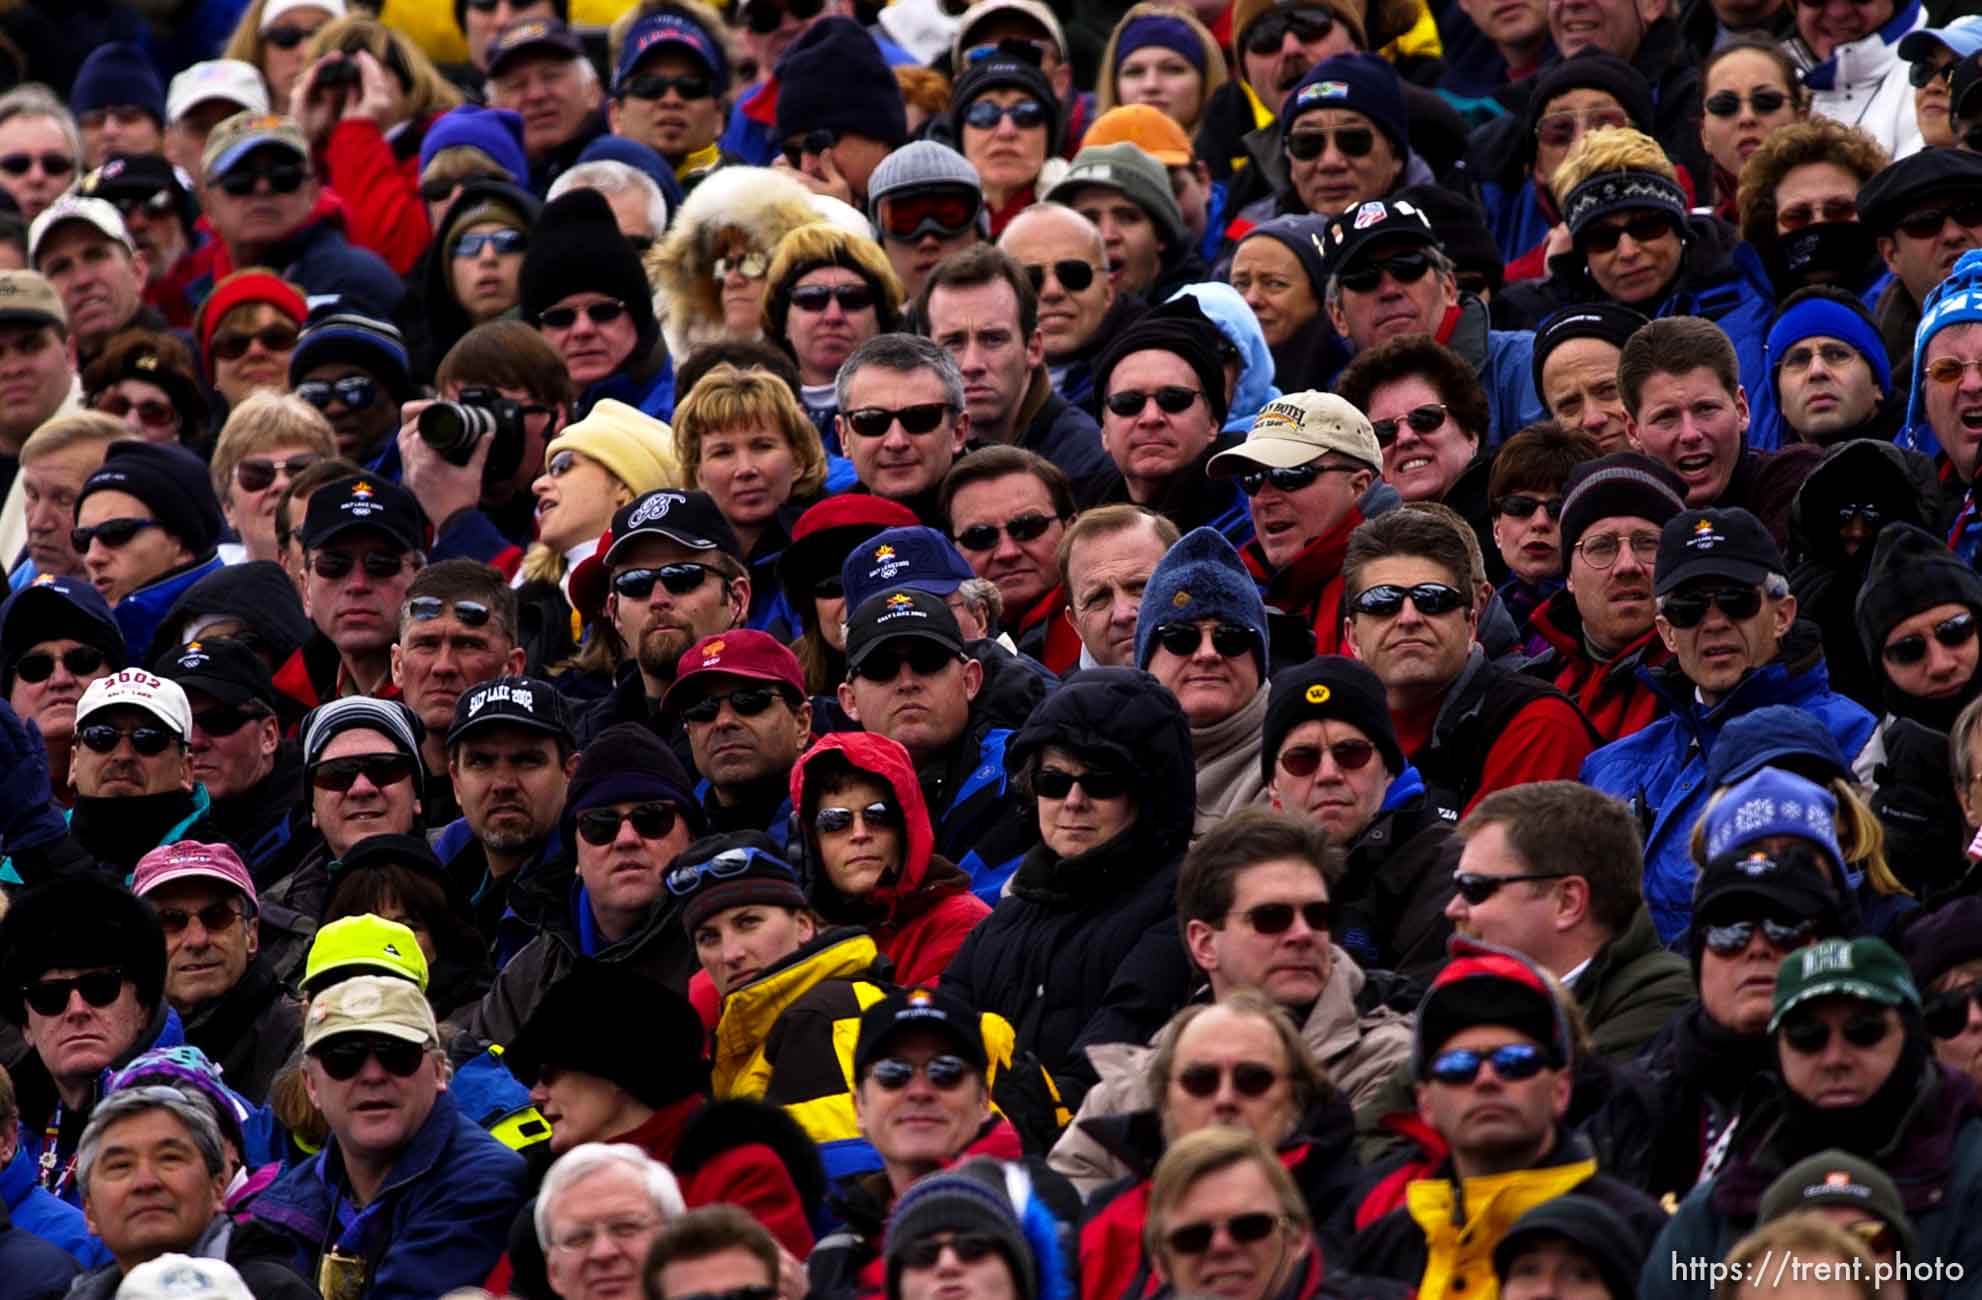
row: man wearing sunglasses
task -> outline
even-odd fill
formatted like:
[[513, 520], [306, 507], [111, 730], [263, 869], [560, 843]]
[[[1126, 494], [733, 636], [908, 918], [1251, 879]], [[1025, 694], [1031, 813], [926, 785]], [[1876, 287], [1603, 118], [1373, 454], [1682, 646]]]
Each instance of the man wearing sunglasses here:
[[510, 1227], [525, 1198], [524, 1161], [456, 1106], [432, 1011], [418, 985], [385, 975], [357, 975], [316, 994], [305, 1027], [302, 1069], [310, 1100], [328, 1123], [329, 1137], [320, 1153], [290, 1169], [256, 1198], [254, 1234], [281, 1242], [291, 1267], [339, 1294], [438, 1294], [485, 1279], [504, 1251]]
[[289, 380], [294, 393], [326, 416], [336, 437], [338, 456], [374, 468], [384, 462], [392, 434], [399, 426], [400, 404], [415, 395], [407, 349], [401, 332], [389, 322], [346, 307], [333, 307], [310, 318], [300, 335], [289, 360]]
[[1010, 629], [1021, 653], [1038, 660], [1058, 675], [1072, 670], [1079, 662], [1082, 642], [1073, 623], [1066, 617], [1068, 606], [1056, 559], [1067, 524], [1075, 516], [1073, 487], [1055, 464], [1035, 453], [1016, 447], [986, 447], [963, 458], [944, 480], [944, 501], [955, 543], [977, 575], [996, 584], [1004, 610], [999, 624]]
[[869, 215], [880, 234], [882, 246], [907, 295], [920, 299], [929, 272], [947, 256], [977, 244], [988, 235], [989, 223], [978, 172], [955, 149], [935, 141], [913, 141], [889, 154], [868, 179]]
[[45, 279], [30, 270], [0, 271], [0, 341], [0, 487], [10, 488], [19, 470], [19, 457], [27, 438], [74, 399], [77, 373], [74, 343], [68, 332], [67, 314], [58, 291]]
[[710, 33], [690, 10], [669, 6], [643, 15], [626, 31], [606, 115], [613, 134], [641, 142], [663, 156], [687, 189], [726, 161], [715, 141], [725, 123], [725, 102], [732, 83], [728, 58], [721, 36]]
[[30, 84], [16, 86], [0, 98], [0, 188], [13, 198], [23, 221], [31, 222], [70, 186], [82, 159], [82, 143], [78, 126], [67, 105], [44, 85]]
[[1952, 275], [1930, 296], [1917, 339], [1907, 430], [1903, 439], [1920, 450], [1934, 452], [1943, 469], [1968, 486], [1949, 536], [1949, 545], [1962, 558], [1972, 563], [1982, 550], [1982, 515], [1977, 499], [1978, 456], [1982, 456], [1982, 311], [1976, 310], [1974, 292], [1982, 283], [1982, 254], [1965, 253]]
[[1946, 735], [1966, 705], [1982, 691], [1982, 677], [1978, 677], [1978, 624], [1982, 624], [1982, 577], [1946, 549], [1940, 538], [1911, 524], [1896, 522], [1880, 532], [1856, 607], [1856, 628], [1877, 686], [1882, 714], [1880, 728], [1854, 766], [1870, 775], [1886, 757], [1889, 729], [1900, 719], [1908, 719]]
[[[1575, 1042], [1549, 977], [1524, 955], [1468, 939], [1454, 939], [1451, 959], [1436, 977], [1418, 1008], [1412, 1057], [1418, 1120], [1438, 1135], [1448, 1152], [1412, 1184], [1411, 1205], [1394, 1208], [1352, 1238], [1349, 1269], [1423, 1287], [1491, 1270], [1492, 1251], [1522, 1209], [1571, 1191], [1598, 1200], [1620, 1213], [1642, 1253], [1667, 1219], [1659, 1204], [1602, 1168], [1587, 1141], [1564, 1124], [1572, 1093]], [[1416, 1216], [1420, 1205], [1432, 1205], [1453, 1230], [1432, 1240]], [[1486, 1195], [1474, 1180], [1494, 1178], [1495, 1195]]]
[[791, 651], [766, 632], [736, 629], [701, 639], [683, 653], [662, 706], [662, 716], [678, 721], [686, 734], [696, 770], [705, 778], [702, 802], [709, 826], [719, 832], [750, 830], [765, 832], [782, 848], [789, 830], [790, 774], [800, 754], [810, 742], [812, 709], [804, 687], [804, 671]]
[[1126, 142], [1085, 147], [1076, 156], [1068, 173], [1045, 194], [1045, 201], [1063, 203], [1090, 219], [1102, 233], [1111, 282], [1117, 296], [1134, 296], [1161, 303], [1182, 286], [1208, 278], [1163, 165], [1137, 144]]
[[71, 542], [93, 584], [113, 608], [127, 645], [146, 652], [172, 604], [193, 584], [222, 566], [216, 548], [223, 521], [206, 469], [198, 457], [176, 445], [131, 441], [111, 443], [102, 465], [85, 480], [77, 496]]
[[426, 791], [424, 766], [419, 755], [420, 721], [399, 702], [352, 695], [315, 708], [301, 723], [303, 758], [309, 789], [307, 819], [320, 838], [291, 877], [267, 892], [310, 916], [320, 912], [329, 892], [329, 880], [314, 868], [340, 859], [359, 841], [380, 834], [419, 834]]
[[391, 679], [392, 653], [398, 636], [400, 607], [413, 578], [426, 561], [427, 520], [408, 490], [368, 472], [324, 484], [311, 494], [298, 537], [305, 555], [304, 605], [318, 633], [303, 649], [311, 685], [319, 701], [354, 694], [374, 694], [388, 699], [398, 693]]
[[29, 233], [29, 263], [62, 294], [81, 369], [97, 358], [112, 335], [127, 328], [167, 329], [165, 318], [143, 302], [149, 267], [116, 209], [105, 200], [66, 195], [37, 217]]
[[639, 257], [620, 229], [606, 196], [595, 188], [570, 189], [547, 204], [533, 229], [519, 277], [521, 314], [562, 357], [578, 397], [572, 413], [581, 418], [600, 400], [616, 399], [657, 418], [672, 411], [674, 369], [660, 338], [649, 287]]
[[409, 586], [399, 612], [397, 641], [392, 648], [392, 680], [403, 701], [425, 724], [422, 755], [435, 796], [429, 809], [430, 821], [438, 826], [453, 820], [460, 810], [445, 775], [448, 770], [448, 736], [456, 716], [458, 702], [478, 684], [524, 671], [524, 651], [518, 643], [518, 613], [514, 591], [488, 566], [469, 559], [442, 560], [419, 571]]
[[1045, 361], [1056, 391], [1069, 403], [1084, 408], [1093, 396], [1093, 363], [1108, 342], [1144, 311], [1144, 304], [1115, 297], [1106, 269], [1105, 245], [1098, 229], [1078, 212], [1055, 205], [1035, 205], [1012, 219], [997, 244], [1022, 266], [1038, 298], [1040, 331], [1045, 342]]
[[[1961, 253], [1982, 246], [1982, 208], [1972, 200], [1982, 182], [1982, 155], [1951, 148], [1925, 149], [1899, 160], [1873, 176], [1858, 192], [1858, 214], [1875, 240], [1882, 262], [1895, 278], [1871, 305], [1899, 384], [1902, 376], [1917, 389], [1914, 335], [1920, 322], [1922, 307], [1935, 287], [1948, 277]], [[1936, 448], [1916, 440], [1917, 449], [1930, 452]]]
[[870, 206], [870, 177], [890, 152], [909, 141], [905, 106], [891, 71], [874, 38], [855, 19], [834, 16], [813, 24], [799, 37], [777, 71], [782, 86], [776, 103], [775, 136], [782, 146], [771, 167], [794, 177], [812, 193], [836, 198], [863, 212]]
[[961, 370], [948, 352], [931, 340], [908, 334], [882, 333], [861, 344], [840, 366], [831, 394], [837, 410], [833, 418], [841, 446], [854, 463], [860, 484], [875, 495], [904, 504], [930, 526], [941, 526], [940, 493], [943, 478], [964, 449], [971, 429]]
[[85, 691], [95, 682], [120, 670], [125, 662], [123, 641], [109, 608], [94, 588], [75, 578], [38, 577], [0, 604], [0, 692], [22, 723], [32, 722], [39, 730], [49, 769], [50, 791], [60, 805], [71, 799], [70, 771], [74, 745], [76, 707]]

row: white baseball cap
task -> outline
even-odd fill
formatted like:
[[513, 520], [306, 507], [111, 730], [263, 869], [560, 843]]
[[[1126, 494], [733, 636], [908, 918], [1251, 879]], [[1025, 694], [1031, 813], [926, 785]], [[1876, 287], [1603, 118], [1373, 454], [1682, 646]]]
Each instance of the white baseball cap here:
[[173, 730], [182, 739], [190, 735], [191, 713], [188, 697], [178, 684], [138, 669], [124, 669], [109, 676], [97, 679], [85, 691], [76, 708], [75, 723], [79, 727], [95, 713], [114, 707], [127, 706], [144, 710]]
[[219, 100], [236, 105], [242, 110], [257, 114], [271, 113], [271, 102], [260, 72], [253, 64], [241, 60], [217, 59], [194, 64], [178, 74], [171, 81], [167, 95], [166, 116], [168, 123], [176, 123], [195, 107], [208, 101]]
[[30, 228], [28, 243], [29, 264], [33, 265], [46, 238], [59, 225], [70, 222], [82, 222], [96, 229], [106, 237], [123, 245], [129, 251], [135, 251], [135, 244], [118, 210], [104, 199], [65, 193], [36, 217]]
[[181, 1254], [166, 1254], [135, 1267], [126, 1275], [115, 1293], [115, 1300], [254, 1300], [253, 1294], [235, 1268], [223, 1260], [191, 1257]]
[[299, 8], [316, 8], [324, 11], [330, 15], [330, 21], [336, 21], [348, 15], [345, 0], [267, 0], [260, 18], [258, 32], [267, 32], [284, 14]]

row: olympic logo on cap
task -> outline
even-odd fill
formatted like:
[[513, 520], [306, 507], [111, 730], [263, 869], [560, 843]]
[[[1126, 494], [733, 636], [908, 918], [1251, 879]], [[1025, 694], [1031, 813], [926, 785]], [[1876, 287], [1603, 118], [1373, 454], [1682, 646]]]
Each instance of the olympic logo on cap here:
[[877, 548], [875, 555], [877, 560], [885, 561], [893, 558], [895, 554], [894, 548], [890, 545], [883, 545]]
[[896, 593], [888, 596], [888, 604], [895, 609], [905, 609], [913, 605], [913, 599], [906, 593]]
[[718, 657], [725, 647], [725, 643], [719, 638], [708, 643], [703, 647], [702, 656], [705, 661], [711, 661]]

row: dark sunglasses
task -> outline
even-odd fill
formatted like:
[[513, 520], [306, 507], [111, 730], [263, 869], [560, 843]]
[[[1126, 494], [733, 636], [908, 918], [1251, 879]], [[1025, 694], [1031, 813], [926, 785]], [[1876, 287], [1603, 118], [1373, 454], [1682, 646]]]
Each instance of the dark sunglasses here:
[[[1344, 740], [1326, 746], [1326, 751], [1339, 770], [1346, 772], [1362, 770], [1377, 752], [1373, 743], [1365, 740]], [[1313, 775], [1319, 768], [1324, 747], [1309, 745], [1283, 749], [1279, 756], [1279, 765], [1292, 776], [1303, 778]]]
[[590, 304], [581, 309], [569, 307], [553, 307], [538, 314], [538, 321], [541, 326], [556, 330], [566, 330], [575, 325], [581, 310], [586, 318], [594, 325], [607, 325], [619, 319], [627, 312], [625, 305], [617, 301], [605, 301]]
[[866, 1075], [885, 1091], [901, 1091], [920, 1073], [932, 1087], [942, 1091], [949, 1091], [959, 1087], [971, 1071], [969, 1064], [960, 1057], [945, 1054], [933, 1057], [921, 1065], [897, 1058], [888, 1058], [875, 1062]]
[[1269, 485], [1282, 492], [1290, 494], [1303, 490], [1326, 474], [1337, 473], [1352, 474], [1370, 467], [1353, 464], [1332, 464], [1315, 461], [1302, 466], [1260, 469], [1238, 473], [1235, 477], [1242, 491], [1247, 497], [1255, 497]]
[[1024, 267], [1026, 275], [1036, 294], [1042, 291], [1049, 270], [1061, 286], [1070, 293], [1080, 293], [1091, 286], [1097, 274], [1096, 268], [1090, 263], [1076, 259], [1064, 259], [1047, 264], [1029, 264]]
[[808, 155], [818, 156], [833, 148], [839, 139], [835, 131], [827, 128], [817, 128], [788, 140], [782, 145], [782, 151], [789, 165], [795, 169], [801, 166], [803, 158]]
[[945, 188], [907, 195], [889, 195], [882, 220], [883, 234], [900, 241], [913, 241], [931, 233], [945, 238], [958, 236], [972, 229], [982, 208], [982, 202], [973, 191]]
[[1178, 658], [1187, 658], [1197, 654], [1208, 634], [1215, 654], [1230, 659], [1250, 654], [1257, 645], [1257, 639], [1251, 630], [1233, 625], [1220, 623], [1207, 630], [1193, 623], [1174, 623], [1158, 627], [1153, 635], [1160, 646]]
[[[1282, 1076], [1280, 1072], [1264, 1064], [1256, 1062], [1236, 1062], [1229, 1068], [1233, 1089], [1244, 1097], [1257, 1098], [1265, 1095]], [[1184, 1092], [1197, 1099], [1208, 1099], [1217, 1093], [1228, 1071], [1217, 1064], [1202, 1063], [1185, 1067], [1176, 1073], [1173, 1079]]]
[[1374, 291], [1386, 273], [1400, 285], [1416, 283], [1433, 268], [1433, 259], [1424, 251], [1415, 251], [1395, 255], [1384, 259], [1364, 263], [1341, 273], [1338, 280], [1344, 289], [1361, 293]]
[[886, 435], [897, 422], [906, 433], [915, 436], [927, 435], [942, 425], [952, 411], [947, 403], [933, 402], [915, 404], [892, 410], [881, 407], [865, 407], [846, 414], [844, 418], [849, 429], [859, 437], [876, 438]]
[[808, 313], [823, 313], [830, 302], [837, 302], [843, 313], [852, 314], [871, 308], [875, 301], [872, 289], [864, 284], [848, 285], [803, 285], [792, 290], [790, 296], [792, 306]]
[[1374, 147], [1375, 131], [1367, 127], [1344, 127], [1331, 129], [1310, 128], [1288, 133], [1286, 137], [1286, 152], [1297, 161], [1311, 161], [1324, 154], [1332, 137], [1337, 151], [1346, 158], [1360, 158], [1368, 156]]
[[456, 619], [467, 627], [478, 628], [487, 625], [492, 612], [489, 606], [481, 602], [465, 600], [447, 601], [437, 596], [421, 596], [408, 600], [406, 609], [409, 617], [416, 622], [431, 621], [449, 613], [450, 605]]
[[1453, 587], [1438, 583], [1421, 583], [1409, 587], [1393, 584], [1384, 584], [1365, 589], [1350, 605], [1354, 613], [1383, 618], [1397, 616], [1408, 599], [1421, 616], [1437, 617], [1467, 608], [1469, 601], [1465, 594]]
[[1723, 119], [1732, 118], [1738, 115], [1745, 101], [1759, 117], [1779, 112], [1790, 100], [1786, 92], [1764, 87], [1755, 89], [1745, 98], [1733, 90], [1723, 90], [1705, 98], [1703, 106], [1708, 115]]
[[99, 754], [111, 754], [118, 746], [121, 740], [128, 739], [133, 750], [140, 756], [149, 757], [163, 753], [167, 748], [180, 742], [180, 737], [165, 728], [146, 725], [124, 728], [105, 723], [92, 723], [77, 729], [76, 735], [88, 749]]
[[1524, 494], [1509, 494], [1496, 501], [1493, 506], [1494, 512], [1503, 516], [1524, 520], [1530, 519], [1538, 509], [1545, 510], [1550, 521], [1559, 523], [1565, 499], [1559, 497], [1546, 499]]
[[1405, 416], [1372, 421], [1372, 430], [1380, 447], [1387, 448], [1394, 442], [1401, 426], [1406, 425], [1419, 436], [1426, 436], [1436, 431], [1445, 423], [1446, 409], [1443, 404], [1429, 403], [1412, 408]]
[[[1944, 647], [1952, 649], [1966, 644], [1976, 636], [1977, 626], [1975, 615], [1971, 612], [1964, 612], [1938, 623], [1932, 630], [1933, 638]], [[1882, 653], [1886, 662], [1899, 666], [1909, 666], [1921, 662], [1927, 655], [1926, 636], [1916, 633], [1887, 644]]]
[[378, 398], [378, 384], [368, 376], [348, 376], [334, 381], [310, 381], [299, 384], [294, 389], [295, 395], [320, 411], [328, 408], [335, 401], [351, 411], [366, 409]]
[[764, 35], [777, 31], [787, 13], [801, 23], [819, 15], [823, 7], [823, 0], [782, 0], [777, 4], [768, 3], [768, 0], [756, 0], [749, 7], [746, 23], [751, 31]]
[[1923, 1019], [1925, 1027], [1933, 1037], [1944, 1040], [1956, 1038], [1966, 1029], [1969, 1019], [1969, 1004], [1982, 1005], [1982, 980], [1963, 987], [1932, 994], [1923, 1005]]
[[308, 775], [313, 788], [340, 794], [349, 791], [361, 775], [374, 787], [382, 789], [412, 778], [414, 769], [411, 758], [396, 754], [369, 754], [320, 761], [309, 766]]
[[1036, 98], [1027, 97], [1009, 105], [999, 105], [986, 98], [976, 99], [965, 112], [963, 120], [966, 126], [982, 130], [994, 130], [1008, 117], [1018, 130], [1043, 128], [1047, 120], [1047, 110]]
[[1235, 914], [1241, 917], [1254, 932], [1263, 935], [1274, 935], [1286, 932], [1292, 925], [1297, 914], [1312, 932], [1324, 932], [1333, 928], [1333, 904], [1327, 900], [1315, 900], [1297, 905], [1283, 902], [1260, 904]]
[[1031, 781], [1034, 793], [1040, 797], [1055, 801], [1065, 800], [1077, 784], [1089, 800], [1104, 800], [1118, 798], [1126, 794], [1130, 779], [1122, 773], [1097, 770], [1075, 773], [1053, 767], [1041, 767]]
[[266, 44], [285, 50], [295, 49], [303, 43], [313, 37], [318, 29], [289, 24], [281, 24], [272, 26], [260, 33], [260, 39]]
[[490, 250], [499, 255], [524, 253], [528, 246], [527, 235], [521, 231], [504, 229], [494, 231], [474, 232], [462, 235], [454, 246], [453, 257], [458, 260], [471, 260], [480, 256], [485, 249]]
[[1548, 1055], [1537, 1045], [1516, 1043], [1505, 1045], [1485, 1053], [1476, 1050], [1456, 1049], [1442, 1053], [1432, 1060], [1427, 1076], [1433, 1081], [1451, 1086], [1466, 1086], [1474, 1082], [1482, 1065], [1490, 1064], [1499, 1080], [1511, 1082], [1532, 1078], [1548, 1065]]
[[427, 1051], [426, 1045], [392, 1038], [342, 1036], [312, 1053], [325, 1075], [337, 1082], [349, 1081], [361, 1071], [368, 1060], [376, 1059], [387, 1072], [397, 1078], [407, 1078], [417, 1071]]
[[662, 801], [651, 801], [639, 804], [623, 812], [608, 808], [589, 809], [578, 814], [576, 821], [578, 833], [586, 842], [599, 846], [611, 844], [617, 837], [622, 824], [631, 821], [636, 836], [649, 841], [663, 839], [673, 831], [678, 821], [678, 811], [673, 804]]
[[[62, 652], [58, 660], [73, 677], [84, 678], [96, 673], [105, 664], [105, 656], [102, 650], [89, 646], [76, 646]], [[23, 656], [15, 662], [14, 673], [18, 680], [32, 684], [37, 684], [52, 677], [58, 656], [46, 651], [35, 651]]]
[[650, 599], [657, 582], [669, 594], [677, 597], [689, 594], [700, 588], [711, 574], [718, 573], [709, 566], [692, 562], [682, 562], [651, 568], [631, 568], [613, 576], [612, 585], [616, 594], [625, 599], [640, 601]]
[[1485, 903], [1503, 887], [1513, 883], [1562, 879], [1562, 873], [1526, 873], [1498, 876], [1457, 870], [1453, 876], [1455, 891], [1468, 905], [1476, 906]]
[[423, 180], [418, 189], [423, 200], [430, 204], [440, 204], [446, 202], [456, 189], [476, 180], [493, 179], [507, 180], [507, 176], [493, 173], [476, 173], [465, 176], [457, 177], [434, 177]]
[[927, 677], [939, 673], [958, 658], [954, 653], [941, 645], [928, 641], [914, 640], [901, 644], [880, 648], [865, 657], [853, 671], [855, 675], [877, 683], [889, 683], [896, 679], [904, 663], [918, 676]]
[[1925, 60], [1916, 61], [1910, 64], [1908, 78], [1910, 85], [1916, 89], [1925, 87], [1935, 80], [1951, 82], [1952, 76], [1961, 60], [1955, 59], [1937, 67]]
[[1291, 30], [1302, 43], [1325, 39], [1333, 30], [1336, 22], [1332, 13], [1314, 9], [1271, 11], [1251, 25], [1246, 33], [1245, 48], [1248, 53], [1263, 56], [1273, 54], [1281, 49], [1286, 35]]
[[957, 534], [955, 540], [958, 546], [974, 552], [990, 551], [997, 546], [1001, 535], [1009, 536], [1016, 545], [1037, 540], [1058, 520], [1053, 516], [1041, 513], [1028, 513], [1013, 518], [1003, 525], [987, 523], [974, 525]]
[[95, 410], [121, 420], [135, 410], [141, 423], [152, 428], [164, 428], [175, 424], [179, 421], [177, 411], [170, 403], [156, 399], [146, 399], [135, 403], [121, 393], [110, 392], [99, 395], [93, 404]]
[[280, 475], [292, 480], [309, 466], [324, 458], [318, 453], [307, 452], [298, 454], [279, 462], [269, 458], [248, 458], [237, 462], [235, 469], [236, 482], [244, 492], [261, 492], [272, 486]]
[[1884, 522], [1885, 514], [1882, 508], [1876, 505], [1860, 503], [1840, 506], [1838, 512], [1838, 523], [1840, 527], [1848, 526], [1855, 520], [1861, 520], [1870, 528], [1876, 531]]
[[236, 361], [245, 356], [251, 345], [258, 342], [265, 352], [286, 354], [295, 348], [299, 336], [295, 326], [285, 323], [272, 323], [255, 332], [228, 332], [215, 335], [208, 350], [219, 360]]
[[62, 1015], [68, 1006], [73, 993], [80, 992], [87, 1005], [97, 1008], [107, 1007], [117, 1000], [125, 980], [124, 972], [118, 968], [86, 972], [70, 978], [45, 978], [26, 985], [23, 991], [28, 1006], [38, 1014], [47, 1017]]
[[[1857, 201], [1850, 197], [1835, 196], [1831, 198], [1779, 209], [1777, 216], [1778, 226], [1785, 232], [1801, 229], [1815, 222], [1835, 224], [1853, 222], [1857, 217]], [[1807, 353], [1803, 363], [1807, 367]]]
[[93, 542], [100, 539], [108, 548], [115, 549], [125, 546], [142, 531], [162, 525], [155, 519], [127, 518], [108, 520], [92, 526], [79, 526], [71, 530], [70, 538], [72, 547], [78, 555], [86, 553]]
[[1802, 947], [1815, 936], [1816, 927], [1813, 921], [1782, 922], [1769, 917], [1705, 926], [1703, 934], [1705, 948], [1720, 957], [1734, 957], [1747, 950], [1758, 930], [1769, 944], [1779, 951], [1788, 952]]
[[234, 904], [221, 902], [194, 911], [178, 908], [158, 908], [156, 914], [162, 929], [168, 935], [176, 935], [184, 931], [193, 919], [197, 918], [205, 932], [216, 934], [228, 932], [244, 915]]
[[813, 586], [812, 595], [817, 599], [844, 599], [844, 586], [843, 579], [837, 575], [820, 578]]
[[248, 724], [266, 715], [258, 711], [252, 711], [235, 706], [222, 705], [191, 714], [193, 726], [202, 734], [211, 737], [223, 737], [235, 734]]
[[[350, 552], [325, 550], [316, 553], [310, 560], [310, 567], [316, 575], [327, 580], [336, 581], [348, 577], [359, 562]], [[383, 580], [397, 576], [404, 564], [404, 553], [375, 551], [367, 551], [362, 558], [363, 573], [370, 579]]]
[[714, 722], [726, 701], [738, 717], [752, 717], [764, 713], [780, 695], [775, 687], [767, 686], [734, 690], [726, 694], [714, 694], [706, 695], [681, 711], [681, 717], [686, 721], [700, 724]]
[[[1802, 1055], [1813, 1055], [1824, 1051], [1832, 1036], [1832, 1024], [1814, 1017], [1786, 1020], [1781, 1026], [1782, 1041], [1792, 1050]], [[1869, 1049], [1883, 1042], [1894, 1028], [1884, 1015], [1874, 1010], [1851, 1015], [1838, 1029], [1846, 1043], [1858, 1048]]]
[[1574, 143], [1581, 131], [1626, 126], [1630, 124], [1630, 118], [1620, 110], [1597, 109], [1584, 112], [1566, 111], [1548, 114], [1537, 120], [1536, 137], [1541, 145], [1553, 148], [1566, 148]]
[[1189, 409], [1201, 394], [1197, 389], [1179, 385], [1165, 385], [1153, 390], [1125, 389], [1110, 393], [1105, 401], [1109, 412], [1120, 418], [1135, 418], [1143, 412], [1150, 401], [1154, 400], [1160, 410], [1169, 414], [1179, 414]]
[[1675, 223], [1669, 215], [1662, 213], [1643, 213], [1618, 224], [1606, 223], [1587, 227], [1577, 241], [1585, 251], [1606, 254], [1616, 249], [1623, 237], [1628, 234], [1637, 244], [1645, 244], [1676, 233]]
[[715, 93], [715, 83], [708, 75], [692, 74], [671, 77], [654, 74], [638, 76], [627, 82], [620, 92], [622, 96], [648, 100], [659, 100], [672, 90], [682, 101], [697, 101], [712, 98]]
[[900, 811], [885, 801], [876, 801], [858, 809], [839, 806], [821, 807], [815, 816], [814, 823], [816, 830], [823, 834], [838, 834], [849, 830], [857, 817], [865, 826], [891, 828], [901, 826], [903, 819]]
[[1174, 1254], [1192, 1256], [1202, 1255], [1209, 1250], [1220, 1225], [1235, 1244], [1245, 1245], [1263, 1241], [1279, 1228], [1282, 1219], [1268, 1212], [1250, 1212], [1219, 1221], [1196, 1222], [1179, 1226], [1166, 1233], [1165, 1242]]
[[22, 176], [28, 173], [38, 160], [44, 173], [51, 176], [67, 175], [76, 168], [75, 160], [66, 155], [55, 153], [30, 154], [24, 151], [0, 156], [0, 170], [14, 176]]
[[215, 182], [223, 192], [232, 197], [239, 198], [252, 194], [260, 183], [266, 182], [271, 193], [283, 195], [293, 194], [301, 187], [306, 177], [306, 171], [299, 165], [285, 164], [265, 168], [245, 168], [231, 171]]
[[945, 1248], [950, 1249], [960, 1263], [971, 1264], [986, 1258], [999, 1248], [997, 1239], [986, 1234], [956, 1233], [946, 1240], [929, 1237], [918, 1238], [906, 1246], [898, 1249], [897, 1255], [903, 1268], [914, 1270], [928, 1270], [936, 1267]]
[[1688, 629], [1698, 626], [1705, 618], [1710, 605], [1716, 607], [1731, 621], [1740, 622], [1755, 616], [1761, 608], [1763, 593], [1759, 587], [1728, 587], [1669, 595], [1660, 605], [1659, 612], [1673, 628]]

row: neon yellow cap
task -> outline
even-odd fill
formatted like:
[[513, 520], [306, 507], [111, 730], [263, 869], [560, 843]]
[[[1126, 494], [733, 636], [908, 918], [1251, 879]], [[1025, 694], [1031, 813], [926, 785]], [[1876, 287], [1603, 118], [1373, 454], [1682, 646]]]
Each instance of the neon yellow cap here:
[[307, 958], [304, 980], [305, 990], [316, 990], [323, 975], [339, 972], [346, 974], [381, 973], [412, 981], [424, 992], [428, 985], [429, 974], [426, 959], [411, 928], [370, 913], [331, 921], [317, 931]]

